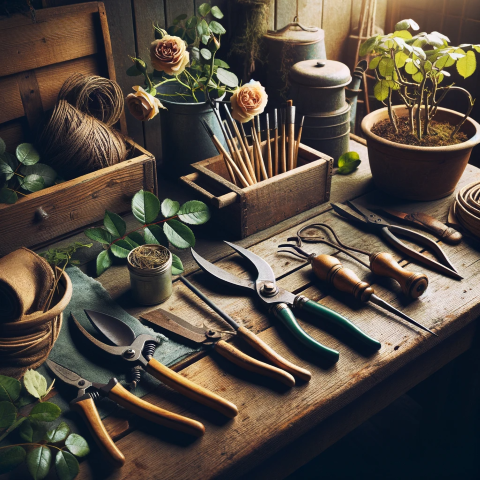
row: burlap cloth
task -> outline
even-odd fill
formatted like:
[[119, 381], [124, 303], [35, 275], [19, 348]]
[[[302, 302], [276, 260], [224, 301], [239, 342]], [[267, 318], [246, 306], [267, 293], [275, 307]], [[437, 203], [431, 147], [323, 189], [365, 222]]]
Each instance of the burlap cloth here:
[[59, 291], [55, 296], [48, 311], [44, 312], [46, 302], [54, 285], [55, 278], [53, 270], [44, 259], [26, 248], [21, 248], [0, 259], [0, 374], [20, 378], [27, 368], [36, 368], [44, 362], [52, 348], [59, 334], [62, 322], [62, 312], [70, 300], [72, 292], [72, 287], [67, 275], [63, 275], [59, 285]]

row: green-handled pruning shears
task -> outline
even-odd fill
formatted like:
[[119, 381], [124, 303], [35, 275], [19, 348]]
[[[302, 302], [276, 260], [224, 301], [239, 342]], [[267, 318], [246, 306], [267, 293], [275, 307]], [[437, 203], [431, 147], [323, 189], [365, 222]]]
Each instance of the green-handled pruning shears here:
[[227, 244], [255, 266], [257, 271], [257, 279], [253, 281], [240, 278], [207, 261], [192, 249], [192, 255], [202, 270], [219, 280], [231, 285], [255, 292], [262, 302], [290, 331], [296, 338], [304, 344], [331, 361], [337, 361], [339, 357], [339, 352], [323, 345], [313, 338], [300, 327], [290, 307], [301, 309], [317, 316], [324, 318], [337, 325], [359, 340], [365, 345], [372, 349], [378, 350], [381, 346], [379, 342], [368, 335], [340, 314], [301, 295], [296, 295], [277, 286], [274, 273], [269, 264], [259, 256], [239, 246], [225, 241]]

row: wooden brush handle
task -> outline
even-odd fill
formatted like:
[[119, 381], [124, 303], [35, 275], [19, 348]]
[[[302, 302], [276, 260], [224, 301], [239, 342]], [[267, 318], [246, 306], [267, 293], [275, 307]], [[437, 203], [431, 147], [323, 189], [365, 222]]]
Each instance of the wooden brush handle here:
[[245, 327], [241, 326], [237, 331], [237, 335], [241, 337], [253, 348], [278, 367], [303, 380], [308, 382], [311, 378], [311, 372], [296, 365], [284, 358], [280, 355], [256, 335]]
[[374, 292], [373, 288], [367, 283], [362, 281], [352, 270], [343, 267], [342, 263], [335, 257], [323, 254], [315, 257], [311, 257], [310, 262], [315, 275], [321, 280], [326, 282], [338, 290], [352, 295], [358, 300], [367, 303], [371, 296]]
[[90, 396], [84, 396], [71, 402], [70, 407], [81, 415], [86, 422], [89, 430], [103, 455], [107, 458], [110, 463], [117, 468], [124, 466], [125, 458], [121, 451], [117, 447], [103, 425], [94, 402]]
[[410, 272], [406, 270], [399, 265], [391, 254], [384, 252], [373, 254], [369, 256], [371, 271], [380, 276], [385, 276], [396, 280], [400, 285], [404, 294], [410, 298], [415, 299], [422, 295], [428, 286], [428, 279], [426, 275], [421, 273]]
[[197, 421], [173, 413], [153, 405], [134, 395], [123, 387], [119, 382], [108, 393], [109, 398], [136, 415], [160, 425], [198, 437], [202, 436], [205, 432], [205, 428], [203, 424]]
[[288, 170], [292, 170], [294, 167], [294, 163], [295, 141], [295, 125], [293, 124], [289, 124], [288, 127]]
[[237, 407], [232, 403], [203, 387], [191, 381], [158, 362], [156, 359], [152, 358], [146, 366], [146, 371], [159, 380], [168, 386], [189, 398], [216, 410], [230, 418], [235, 417], [238, 413]]

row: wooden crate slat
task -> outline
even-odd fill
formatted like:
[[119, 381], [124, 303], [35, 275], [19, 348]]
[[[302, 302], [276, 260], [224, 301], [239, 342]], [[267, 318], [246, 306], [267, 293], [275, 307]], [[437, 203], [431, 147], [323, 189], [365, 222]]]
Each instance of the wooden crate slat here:
[[0, 137], [5, 141], [7, 150], [11, 152], [15, 150], [16, 146], [24, 141], [29, 138], [28, 133], [28, 126], [25, 117], [21, 118], [23, 119], [18, 119], [12, 122], [8, 122], [7, 124], [0, 125]]

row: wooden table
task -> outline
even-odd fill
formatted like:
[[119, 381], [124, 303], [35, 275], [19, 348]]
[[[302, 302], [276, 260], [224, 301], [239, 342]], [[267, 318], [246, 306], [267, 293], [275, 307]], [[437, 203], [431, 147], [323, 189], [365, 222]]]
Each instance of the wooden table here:
[[[320, 284], [301, 260], [289, 255], [276, 253], [276, 246], [309, 222], [324, 222], [334, 226], [344, 243], [373, 251], [388, 251], [401, 258], [376, 236], [359, 231], [335, 215], [328, 203], [239, 242], [270, 262], [280, 286], [296, 293], [301, 293], [342, 313], [383, 344], [381, 350], [370, 356], [365, 356], [326, 332], [319, 322], [302, 314], [298, 317], [306, 331], [323, 343], [340, 351], [340, 361], [333, 366], [325, 366], [288, 334], [282, 326], [260, 309], [254, 300], [209, 280], [190, 263], [186, 262], [189, 279], [203, 290], [235, 319], [256, 333], [283, 355], [312, 372], [312, 381], [287, 389], [259, 377], [248, 375], [216, 354], [207, 357], [197, 356], [177, 367], [185, 376], [223, 396], [238, 406], [239, 414], [234, 420], [228, 420], [161, 385], [144, 399], [160, 406], [203, 422], [207, 431], [204, 437], [193, 441], [178, 434], [141, 422], [129, 426], [124, 417], [108, 417], [105, 423], [127, 458], [127, 464], [119, 471], [105, 470], [104, 462], [93, 456], [82, 464], [79, 478], [150, 479], [190, 479], [225, 478], [273, 479], [285, 477], [404, 393], [461, 354], [471, 348], [480, 311], [480, 242], [467, 237], [459, 246], [442, 245], [450, 259], [464, 277], [462, 281], [451, 280], [417, 264], [409, 264], [410, 270], [427, 272], [430, 282], [427, 292], [417, 301], [407, 301], [393, 282], [374, 278], [369, 271], [342, 254], [341, 261], [373, 284], [378, 295], [435, 331], [438, 338], [423, 332], [373, 306], [363, 305]], [[375, 190], [372, 184], [364, 147], [356, 143], [352, 149], [360, 151], [363, 161], [360, 170], [349, 176], [333, 177], [331, 201], [339, 202], [354, 199], [365, 205], [392, 205], [408, 211], [421, 210], [445, 220], [452, 197], [428, 203], [408, 204], [393, 200]], [[217, 316], [197, 300], [181, 282], [175, 281], [173, 296], [162, 306], [198, 325], [204, 322], [224, 329]], [[217, 240], [199, 242], [199, 252], [235, 274], [247, 277], [250, 272], [239, 257]], [[114, 267], [99, 279], [115, 298], [135, 315], [151, 309], [132, 308], [129, 302], [127, 268]], [[459, 186], [480, 179], [480, 169], [468, 166]], [[307, 250], [312, 252], [335, 253], [324, 245], [309, 244]], [[408, 261], [402, 258], [401, 265], [407, 265]]]

